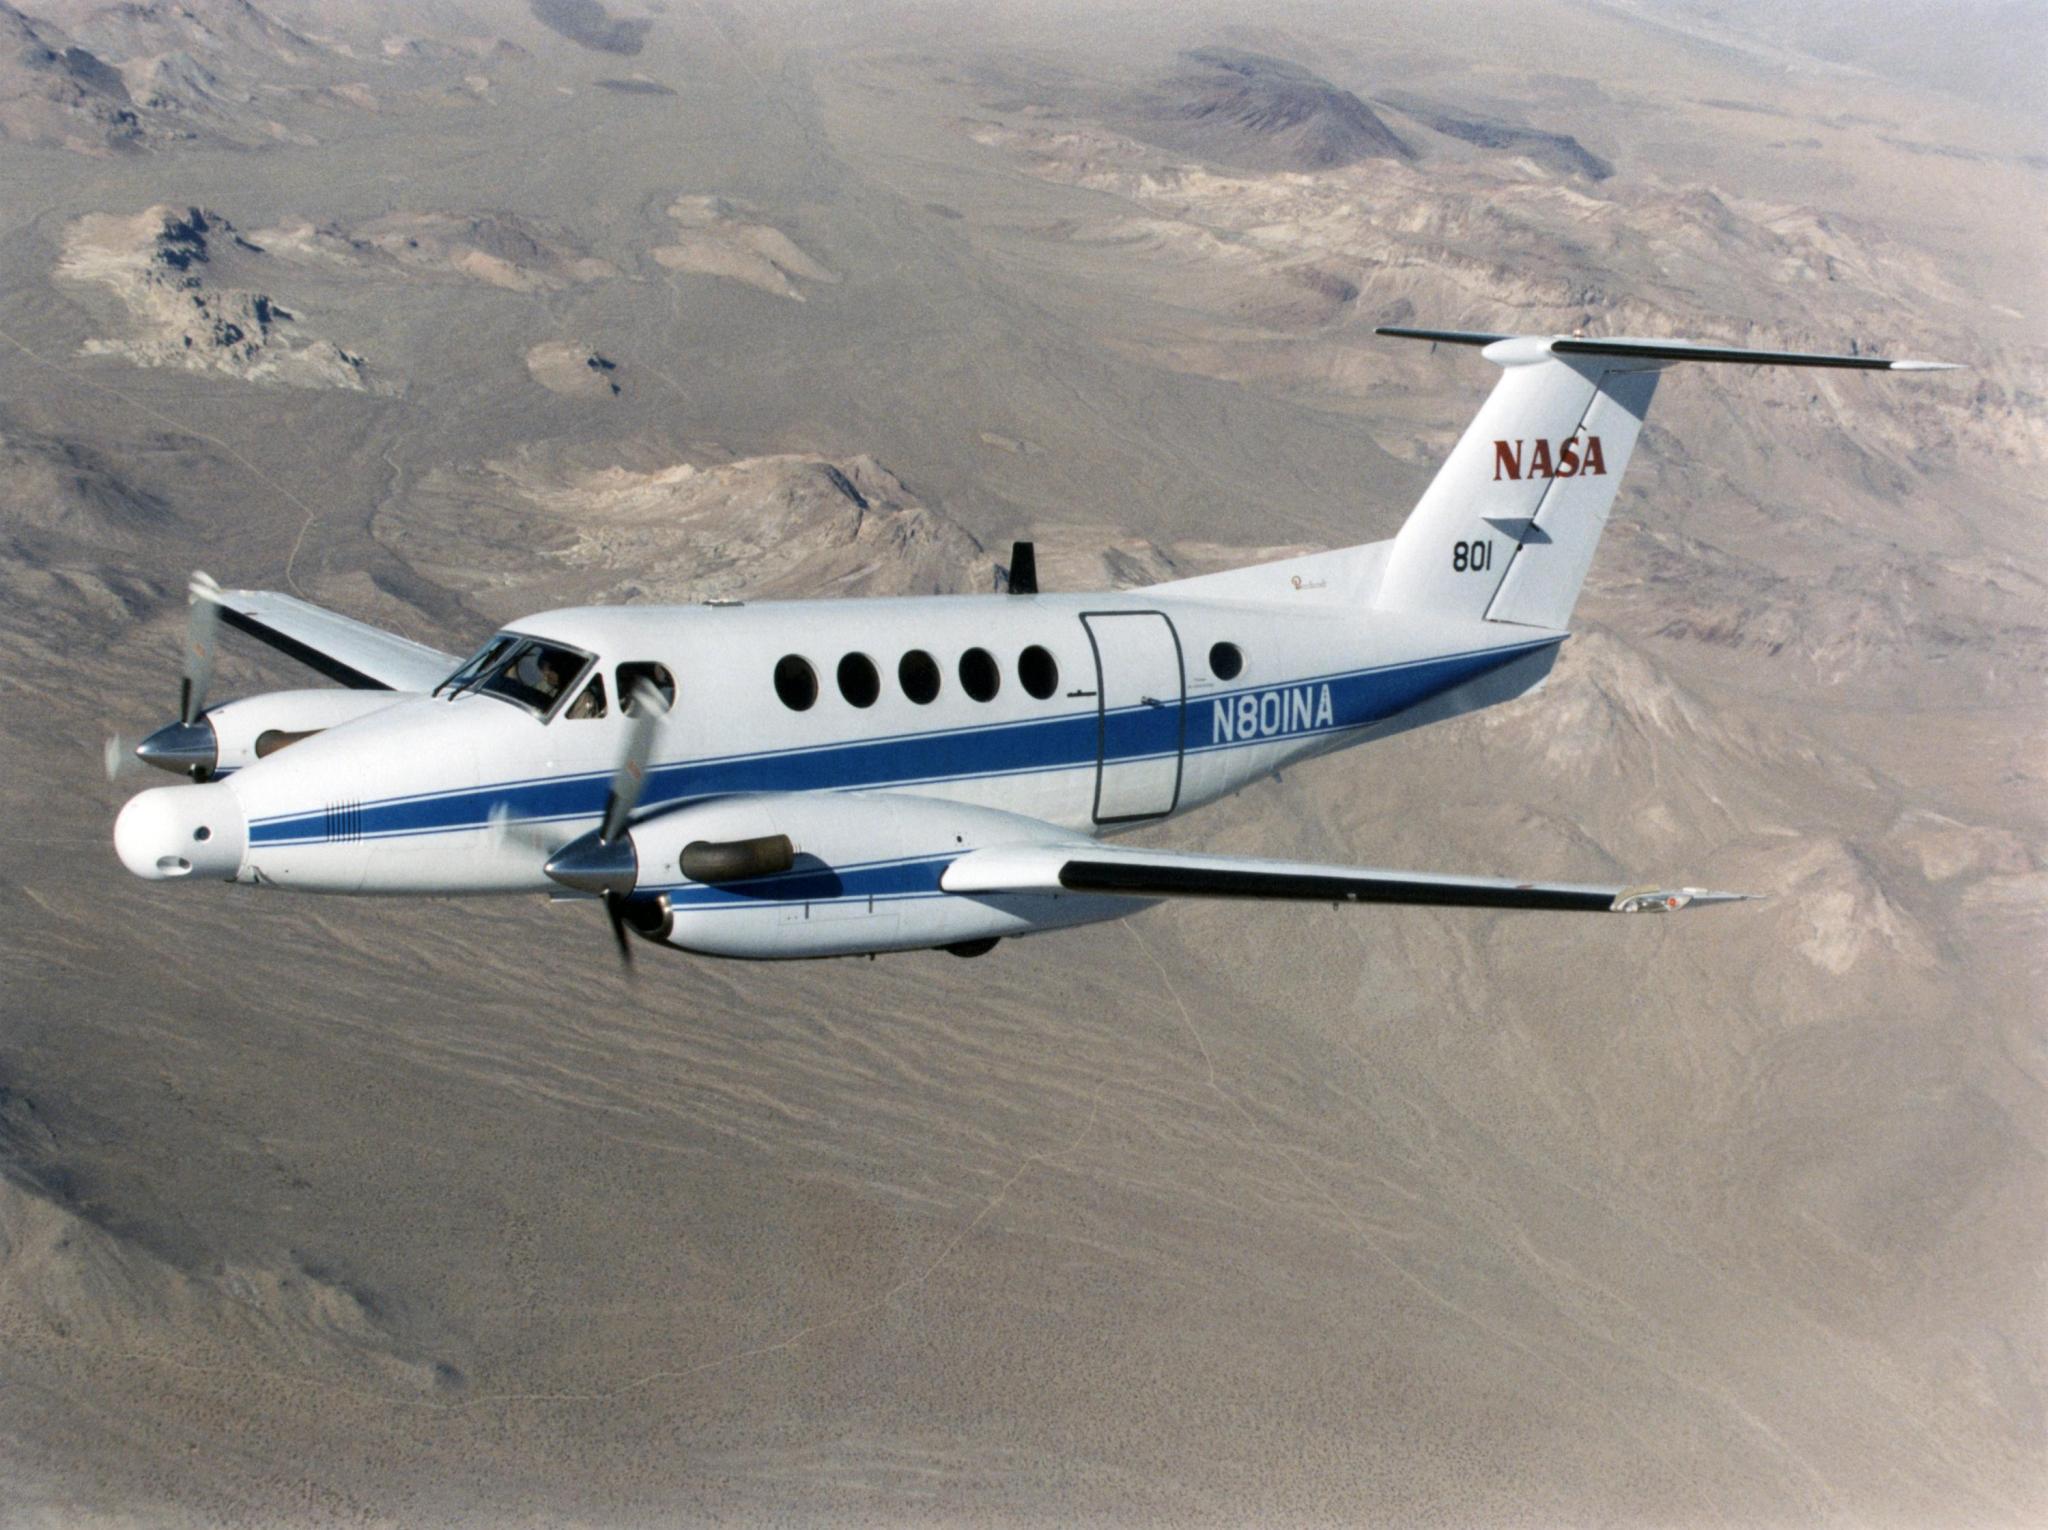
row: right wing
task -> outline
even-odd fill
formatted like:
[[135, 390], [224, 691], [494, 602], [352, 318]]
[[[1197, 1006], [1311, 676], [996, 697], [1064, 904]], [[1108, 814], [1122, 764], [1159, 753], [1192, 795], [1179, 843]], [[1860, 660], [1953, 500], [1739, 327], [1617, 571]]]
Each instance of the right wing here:
[[1082, 842], [1069, 845], [1026, 845], [975, 850], [952, 862], [941, 877], [941, 888], [950, 893], [1081, 892], [1155, 899], [1186, 896], [1342, 903], [1380, 903], [1595, 912], [1667, 912], [1698, 904], [1742, 901], [1752, 895], [1691, 888], [1663, 889], [1534, 882], [1127, 848]]
[[224, 624], [253, 637], [344, 686], [355, 689], [381, 689], [427, 693], [456, 670], [458, 659], [419, 643], [284, 594], [269, 591], [221, 590], [199, 575], [193, 583], [196, 596], [214, 601]]

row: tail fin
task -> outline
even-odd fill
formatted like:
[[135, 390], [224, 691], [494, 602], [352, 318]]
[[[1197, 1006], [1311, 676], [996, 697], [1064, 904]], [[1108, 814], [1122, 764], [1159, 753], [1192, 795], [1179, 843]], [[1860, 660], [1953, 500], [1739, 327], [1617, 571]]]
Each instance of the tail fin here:
[[1947, 364], [1864, 357], [1749, 351], [1670, 341], [1535, 337], [1381, 327], [1379, 334], [1483, 347], [1482, 355], [1505, 373], [1393, 540], [1375, 600], [1380, 609], [1425, 612], [1560, 630], [1567, 625], [1663, 367], [1679, 361], [1905, 370], [1943, 370]]

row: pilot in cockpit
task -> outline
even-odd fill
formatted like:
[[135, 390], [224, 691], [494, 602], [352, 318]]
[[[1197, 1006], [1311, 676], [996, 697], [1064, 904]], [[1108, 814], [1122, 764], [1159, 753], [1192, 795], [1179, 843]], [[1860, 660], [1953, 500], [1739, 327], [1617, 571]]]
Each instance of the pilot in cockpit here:
[[[587, 656], [572, 650], [554, 647], [532, 638], [512, 638], [510, 653], [504, 651], [504, 642], [495, 643], [443, 685], [459, 696], [471, 685], [481, 693], [510, 701], [546, 719], [587, 664]], [[589, 698], [595, 712], [584, 711], [585, 698], [577, 700], [575, 715], [604, 715], [604, 696], [601, 690]], [[469, 677], [487, 671], [487, 677], [473, 682]]]
[[517, 657], [512, 666], [509, 678], [528, 691], [537, 708], [544, 712], [559, 698], [566, 684], [562, 656], [548, 649], [535, 645], [529, 647]]
[[570, 720], [578, 720], [601, 717], [606, 713], [604, 682], [602, 676], [594, 675], [589, 684], [563, 715]]

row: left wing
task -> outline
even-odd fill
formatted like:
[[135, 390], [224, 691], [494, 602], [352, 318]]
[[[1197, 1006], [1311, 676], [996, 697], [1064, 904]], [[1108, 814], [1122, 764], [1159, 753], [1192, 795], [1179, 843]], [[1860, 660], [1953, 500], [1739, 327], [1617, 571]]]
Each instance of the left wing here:
[[253, 637], [348, 688], [428, 693], [456, 669], [458, 659], [424, 645], [285, 594], [267, 591], [221, 590], [202, 576], [194, 576], [194, 597], [214, 601], [224, 624]]
[[975, 850], [953, 861], [941, 877], [941, 888], [950, 893], [1086, 892], [1147, 898], [1204, 897], [1633, 913], [1674, 911], [1691, 905], [1742, 901], [1753, 895], [1690, 888], [1660, 889], [1529, 882], [1241, 857], [1217, 856], [1078, 843], [1070, 845], [1025, 845]]

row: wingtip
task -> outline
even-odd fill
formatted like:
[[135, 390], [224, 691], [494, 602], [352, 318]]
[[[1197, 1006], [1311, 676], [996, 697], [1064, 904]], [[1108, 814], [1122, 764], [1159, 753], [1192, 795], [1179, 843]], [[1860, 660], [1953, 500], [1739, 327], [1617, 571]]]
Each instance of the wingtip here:
[[1694, 906], [1758, 900], [1765, 895], [1742, 892], [1733, 892], [1688, 887], [1676, 889], [1639, 889], [1626, 891], [1616, 897], [1611, 906], [1612, 911], [1624, 913], [1658, 913], [1675, 912]]
[[1928, 372], [1966, 369], [1964, 364], [1912, 359], [1899, 359], [1889, 362], [1889, 369], [1897, 371]]

